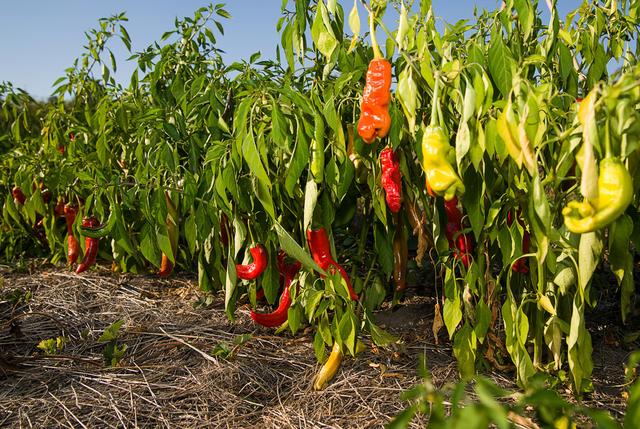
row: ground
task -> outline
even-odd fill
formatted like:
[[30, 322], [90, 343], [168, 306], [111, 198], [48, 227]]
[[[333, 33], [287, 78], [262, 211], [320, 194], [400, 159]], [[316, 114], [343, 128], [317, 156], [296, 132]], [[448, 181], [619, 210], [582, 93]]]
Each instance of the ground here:
[[[458, 380], [450, 345], [443, 336], [437, 346], [431, 332], [434, 298], [415, 295], [393, 311], [388, 307], [377, 314], [379, 323], [404, 340], [400, 346], [390, 349], [376, 348], [365, 335], [366, 350], [356, 358], [346, 358], [333, 383], [322, 393], [311, 390], [312, 379], [319, 367], [313, 353], [312, 332], [274, 335], [272, 330], [257, 327], [250, 321], [248, 306], [240, 306], [232, 323], [225, 316], [222, 296], [216, 296], [210, 307], [194, 306], [200, 297], [195, 277], [179, 275], [163, 281], [152, 276], [115, 275], [103, 268], [81, 276], [45, 265], [23, 273], [0, 267], [0, 427], [261, 427], [265, 428], [312, 427], [381, 427], [406, 406], [399, 394], [419, 382], [417, 375], [418, 355], [425, 354], [436, 386]], [[585, 405], [606, 409], [619, 418], [625, 412], [621, 393], [624, 386], [623, 363], [629, 353], [605, 325], [594, 329], [594, 393], [586, 398]], [[104, 366], [103, 344], [97, 340], [106, 328], [118, 319], [124, 320], [117, 344], [128, 346], [123, 359], [117, 367]], [[37, 346], [40, 340], [65, 336], [69, 341], [60, 353], [46, 356]], [[515, 388], [512, 373], [488, 373], [500, 385]], [[240, 338], [247, 340], [239, 345], [233, 342]], [[416, 428], [425, 422], [414, 422]]]

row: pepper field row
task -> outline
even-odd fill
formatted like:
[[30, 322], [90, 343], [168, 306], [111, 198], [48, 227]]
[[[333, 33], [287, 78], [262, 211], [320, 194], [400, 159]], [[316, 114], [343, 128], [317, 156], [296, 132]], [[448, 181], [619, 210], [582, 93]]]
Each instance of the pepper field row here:
[[[319, 361], [330, 346], [333, 352], [322, 374], [330, 378], [344, 353], [355, 355], [360, 334], [367, 331], [379, 345], [395, 339], [375, 325], [372, 312], [388, 297], [397, 302], [405, 292], [410, 250], [420, 266], [431, 259], [438, 274], [436, 318], [447, 329], [462, 376], [468, 377], [484, 366], [516, 370], [518, 381], [525, 386], [536, 371], [556, 374], [568, 367], [575, 392], [589, 390], [592, 366], [590, 334], [585, 327], [585, 309], [596, 304], [592, 274], [606, 257], [620, 287], [623, 321], [634, 304], [633, 262], [635, 245], [640, 242], [638, 204], [640, 68], [636, 65], [638, 2], [588, 2], [561, 21], [552, 0], [549, 23], [543, 23], [537, 2], [509, 0], [499, 10], [479, 12], [474, 20], [458, 22], [439, 32], [429, 0], [411, 9], [405, 3], [376, 0], [367, 3], [369, 35], [361, 35], [359, 10], [355, 2], [348, 15], [338, 1], [285, 0], [278, 28], [282, 37], [275, 60], [261, 60], [259, 53], [240, 63], [224, 64], [215, 40], [228, 14], [220, 4], [201, 8], [143, 51], [131, 53], [138, 66], [125, 86], [111, 76], [117, 65], [109, 47], [116, 42], [131, 47], [123, 14], [101, 20], [98, 28], [87, 33], [86, 51], [55, 84], [54, 100], [40, 104], [9, 84], [2, 84], [0, 133], [2, 212], [0, 258], [42, 256], [61, 264], [85, 236], [84, 253], [112, 262], [115, 271], [172, 273], [173, 267], [197, 272], [199, 285], [204, 291], [223, 290], [230, 318], [239, 299], [248, 299], [255, 310], [262, 295], [270, 305], [282, 298], [274, 314], [251, 313], [255, 320], [296, 331], [305, 323], [315, 327], [314, 348]], [[392, 8], [398, 9], [398, 29], [390, 31], [381, 19]], [[67, 224], [55, 211], [63, 202], [79, 214]], [[376, 31], [388, 34], [384, 50], [377, 46]], [[100, 222], [97, 228], [88, 223], [92, 216]]]

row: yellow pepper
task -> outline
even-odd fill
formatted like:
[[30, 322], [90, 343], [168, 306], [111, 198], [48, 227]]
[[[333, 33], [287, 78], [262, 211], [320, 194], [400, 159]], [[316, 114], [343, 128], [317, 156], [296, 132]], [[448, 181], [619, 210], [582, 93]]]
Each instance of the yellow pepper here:
[[455, 158], [454, 150], [450, 145], [442, 128], [437, 126], [428, 126], [425, 131], [422, 142], [423, 168], [425, 172], [428, 185], [435, 194], [439, 196], [444, 196], [445, 200], [449, 201], [457, 195], [462, 195], [465, 191], [465, 187], [457, 173], [452, 166]]
[[572, 200], [563, 210], [564, 222], [569, 231], [580, 234], [595, 231], [608, 225], [620, 216], [626, 209], [633, 199], [633, 181], [626, 167], [619, 159], [611, 158], [606, 158], [600, 162], [600, 171], [598, 179], [598, 197], [593, 200], [580, 202]]
[[322, 390], [326, 387], [328, 383], [335, 375], [341, 363], [343, 356], [342, 352], [338, 343], [334, 341], [332, 351], [328, 359], [323, 366], [317, 375], [314, 381], [313, 388], [315, 390]]

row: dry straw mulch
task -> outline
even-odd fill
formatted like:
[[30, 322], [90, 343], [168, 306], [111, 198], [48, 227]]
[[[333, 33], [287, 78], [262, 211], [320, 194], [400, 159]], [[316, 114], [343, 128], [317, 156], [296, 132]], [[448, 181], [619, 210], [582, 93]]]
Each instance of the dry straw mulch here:
[[[381, 313], [378, 319], [404, 342], [393, 349], [378, 349], [365, 339], [369, 348], [356, 359], [346, 359], [334, 380], [324, 392], [314, 392], [310, 384], [318, 368], [313, 352], [311, 331], [293, 337], [287, 334], [274, 336], [271, 330], [259, 328], [252, 324], [247, 306], [239, 308], [234, 323], [227, 320], [220, 295], [209, 308], [194, 308], [198, 293], [195, 279], [183, 276], [163, 281], [150, 276], [113, 275], [105, 270], [81, 276], [53, 269], [21, 274], [0, 270], [0, 334], [0, 427], [212, 427], [313, 428], [382, 427], [407, 404], [400, 399], [400, 393], [417, 384], [417, 355], [425, 354], [436, 386], [456, 380], [456, 368], [449, 346], [436, 346], [431, 331], [433, 300], [425, 297], [413, 297], [398, 311]], [[610, 357], [596, 362], [604, 378], [593, 377], [605, 393], [591, 399], [595, 406], [601, 404], [616, 413], [622, 413], [625, 405], [606, 389], [614, 390], [622, 378], [621, 361], [611, 361]], [[112, 368], [104, 365], [103, 344], [97, 340], [105, 329], [118, 319], [123, 319], [119, 342], [129, 347], [119, 366]], [[41, 340], [60, 336], [69, 338], [62, 353], [48, 356], [36, 347]], [[233, 351], [229, 358], [214, 357], [211, 352], [220, 345]], [[513, 387], [511, 376], [493, 375], [500, 384]], [[240, 346], [233, 343], [242, 334], [251, 334], [251, 338]], [[32, 295], [28, 301], [17, 299], [28, 292]]]

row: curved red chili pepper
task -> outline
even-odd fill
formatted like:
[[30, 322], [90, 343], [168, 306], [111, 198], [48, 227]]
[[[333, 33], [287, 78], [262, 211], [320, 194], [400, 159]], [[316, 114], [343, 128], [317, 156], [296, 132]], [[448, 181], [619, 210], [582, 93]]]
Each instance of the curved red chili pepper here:
[[400, 165], [397, 156], [391, 147], [387, 147], [381, 151], [380, 156], [381, 172], [381, 183], [386, 195], [386, 201], [392, 213], [400, 212], [402, 196], [402, 176], [400, 170]]
[[298, 262], [291, 264], [284, 264], [284, 258], [281, 259], [280, 254], [278, 255], [279, 265], [282, 260], [281, 273], [284, 277], [284, 289], [280, 298], [279, 304], [276, 310], [270, 313], [257, 313], [251, 309], [250, 317], [257, 323], [266, 327], [277, 327], [281, 325], [287, 320], [288, 314], [288, 310], [291, 304], [290, 289], [291, 284], [300, 267], [300, 263]]
[[[94, 264], [97, 257], [99, 247], [99, 243], [100, 239], [96, 238], [86, 237], [85, 242], [85, 254], [82, 261], [78, 266], [75, 273], [81, 273], [85, 271], [89, 268]], [[86, 227], [97, 228], [99, 224], [98, 220], [94, 217], [90, 217], [82, 219], [82, 226]]]
[[258, 277], [266, 268], [268, 259], [266, 249], [261, 245], [259, 244], [250, 249], [250, 253], [254, 262], [244, 265], [240, 264], [236, 264], [237, 278], [245, 280], [252, 280]]
[[348, 276], [343, 267], [334, 260], [331, 254], [329, 239], [325, 228], [321, 228], [316, 230], [311, 229], [307, 230], [307, 237], [312, 255], [314, 260], [323, 271], [327, 271], [330, 267], [337, 270], [346, 282], [351, 300], [358, 301], [358, 296], [355, 292]]

